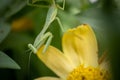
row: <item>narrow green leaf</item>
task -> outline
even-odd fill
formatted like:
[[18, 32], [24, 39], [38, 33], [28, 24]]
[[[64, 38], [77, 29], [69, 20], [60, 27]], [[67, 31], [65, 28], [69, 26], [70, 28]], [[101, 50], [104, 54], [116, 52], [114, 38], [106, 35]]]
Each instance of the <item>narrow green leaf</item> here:
[[16, 69], [20, 69], [20, 67], [17, 63], [4, 53], [0, 51], [0, 68], [5, 68]]
[[6, 12], [4, 16], [6, 19], [7, 19], [15, 14], [21, 10], [26, 6], [26, 2], [23, 0], [17, 0], [14, 2], [10, 4], [12, 5], [10, 5], [8, 10]]
[[10, 26], [9, 25], [4, 23], [0, 23], [0, 43], [3, 41], [10, 31]]

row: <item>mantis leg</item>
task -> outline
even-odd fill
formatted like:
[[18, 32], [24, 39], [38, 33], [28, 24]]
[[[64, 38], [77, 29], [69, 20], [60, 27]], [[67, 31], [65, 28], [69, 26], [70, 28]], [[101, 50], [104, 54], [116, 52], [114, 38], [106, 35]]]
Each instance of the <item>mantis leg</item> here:
[[48, 34], [48, 39], [45, 45], [45, 49], [44, 47], [43, 52], [44, 54], [45, 52], [49, 46], [51, 42], [53, 37], [52, 33], [49, 32], [45, 34]]
[[[38, 42], [37, 45], [28, 44], [28, 46], [32, 50], [33, 53], [36, 53], [37, 51], [45, 42], [46, 41], [46, 43], [42, 53], [45, 53], [46, 50], [46, 51], [49, 45], [50, 45], [53, 36], [52, 33], [48, 32], [42, 36]], [[47, 41], [46, 40], [47, 40]]]
[[65, 6], [65, 0], [63, 0], [62, 8], [61, 6], [57, 4], [57, 7], [62, 10], [64, 10]]
[[64, 31], [64, 29], [62, 24], [59, 18], [59, 17], [54, 18], [58, 21], [58, 25], [59, 24], [62, 31], [63, 33]]
[[[30, 44], [28, 44], [29, 49], [34, 53], [36, 54], [36, 53], [40, 46], [41, 47], [45, 42], [44, 38], [41, 39], [41, 40], [36, 43], [36, 45], [32, 44], [34, 45]], [[45, 37], [45, 36], [44, 35], [44, 37]]]
[[[53, 36], [52, 33], [48, 32], [43, 35], [41, 38], [40, 41], [39, 40], [37, 45], [35, 45], [38, 50], [45, 43], [45, 46], [42, 53], [45, 53], [46, 50], [47, 50], [48, 46], [50, 45]], [[45, 43], [45, 41], [47, 42]], [[46, 41], [47, 40], [47, 41]]]
[[46, 1], [42, 0], [27, 0], [27, 4], [31, 6], [40, 7], [49, 7], [49, 5], [36, 4], [35, 3], [39, 1], [43, 2], [41, 1], [48, 3]]

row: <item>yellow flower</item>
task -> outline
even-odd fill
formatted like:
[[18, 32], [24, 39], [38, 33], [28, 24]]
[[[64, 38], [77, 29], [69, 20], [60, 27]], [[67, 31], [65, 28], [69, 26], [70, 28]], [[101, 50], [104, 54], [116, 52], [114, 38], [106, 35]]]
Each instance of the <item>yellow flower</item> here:
[[40, 47], [37, 53], [38, 58], [43, 61], [48, 68], [49, 68], [58, 75], [58, 79], [57, 77], [42, 77], [35, 79], [38, 80], [110, 80], [110, 75], [108, 71], [108, 66], [105, 59], [99, 60], [101, 61], [99, 64], [98, 55], [98, 47], [96, 38], [94, 33], [90, 26], [86, 24], [83, 24], [83, 25], [76, 27], [78, 28], [71, 29], [64, 33], [62, 40], [62, 42], [63, 52], [62, 52], [54, 47], [53, 46], [49, 46], [47, 50], [43, 55], [42, 52], [42, 51], [44, 47], [43, 45], [41, 48]]

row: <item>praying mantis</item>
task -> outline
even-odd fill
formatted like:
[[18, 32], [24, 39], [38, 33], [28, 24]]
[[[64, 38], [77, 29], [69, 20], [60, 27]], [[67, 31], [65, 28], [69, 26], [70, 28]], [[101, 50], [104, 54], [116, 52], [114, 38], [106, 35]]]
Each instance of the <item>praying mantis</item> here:
[[[49, 8], [47, 14], [46, 20], [42, 30], [41, 31], [35, 39], [34, 44], [33, 42], [33, 46], [32, 44], [28, 44], [29, 49], [32, 50], [33, 53], [36, 53], [39, 48], [44, 44], [45, 44], [45, 46], [42, 52], [42, 53], [46, 53], [45, 52], [50, 44], [52, 40], [53, 36], [51, 32], [46, 32], [46, 31], [49, 27], [51, 23], [55, 20], [57, 20], [59, 24], [62, 31], [63, 31], [63, 28], [60, 20], [57, 16], [58, 9], [60, 9], [64, 10], [65, 2], [65, 0], [61, 0], [64, 1], [62, 3], [62, 7], [55, 3], [55, 0], [51, 0], [52, 3]], [[34, 1], [43, 1], [41, 0], [28, 0], [28, 4], [31, 5], [36, 6], [38, 5], [34, 5], [33, 2]]]

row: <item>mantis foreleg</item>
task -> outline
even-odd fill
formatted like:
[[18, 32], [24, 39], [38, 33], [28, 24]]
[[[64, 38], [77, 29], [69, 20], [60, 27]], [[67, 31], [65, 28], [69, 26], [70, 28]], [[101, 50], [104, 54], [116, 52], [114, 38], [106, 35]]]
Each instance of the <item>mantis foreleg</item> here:
[[[39, 41], [37, 42], [37, 45], [28, 44], [28, 47], [33, 51], [33, 53], [36, 53], [40, 46], [41, 47], [45, 42], [46, 41], [46, 43], [42, 53], [44, 53], [48, 47], [51, 42], [53, 36], [52, 33], [48, 32], [43, 35], [41, 38], [39, 38]], [[47, 41], [46, 40], [47, 40]]]

